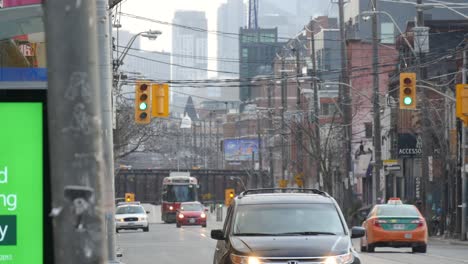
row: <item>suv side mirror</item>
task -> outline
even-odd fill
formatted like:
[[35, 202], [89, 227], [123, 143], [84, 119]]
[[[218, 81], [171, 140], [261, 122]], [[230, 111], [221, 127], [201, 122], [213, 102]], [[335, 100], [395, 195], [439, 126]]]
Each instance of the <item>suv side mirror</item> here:
[[224, 240], [225, 238], [223, 230], [219, 229], [216, 229], [211, 231], [211, 238], [217, 240]]
[[352, 227], [351, 232], [351, 238], [360, 238], [364, 236], [365, 236], [365, 229], [362, 227], [361, 227], [355, 226], [357, 227]]
[[146, 211], [146, 214], [150, 214], [150, 211]]

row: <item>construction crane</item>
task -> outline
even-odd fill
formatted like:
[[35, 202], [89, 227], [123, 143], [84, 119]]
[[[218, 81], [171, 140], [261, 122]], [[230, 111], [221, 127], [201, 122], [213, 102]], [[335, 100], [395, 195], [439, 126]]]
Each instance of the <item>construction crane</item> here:
[[249, 29], [257, 29], [258, 27], [258, 16], [259, 0], [249, 0], [249, 23], [248, 25]]

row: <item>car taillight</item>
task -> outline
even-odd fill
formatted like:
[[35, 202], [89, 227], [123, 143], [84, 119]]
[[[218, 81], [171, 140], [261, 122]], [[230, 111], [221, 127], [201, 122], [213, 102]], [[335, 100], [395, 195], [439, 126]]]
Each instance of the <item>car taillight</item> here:
[[385, 220], [378, 220], [378, 219], [374, 221], [374, 226], [379, 227], [381, 227], [381, 224], [385, 224], [388, 222]]
[[201, 218], [206, 218], [206, 214], [204, 213], [202, 213], [201, 216]]
[[421, 219], [411, 221], [412, 224], [417, 224], [417, 227], [423, 227], [424, 225], [424, 219], [420, 218]]
[[181, 213], [177, 216], [181, 219], [185, 218], [183, 217], [185, 216]]

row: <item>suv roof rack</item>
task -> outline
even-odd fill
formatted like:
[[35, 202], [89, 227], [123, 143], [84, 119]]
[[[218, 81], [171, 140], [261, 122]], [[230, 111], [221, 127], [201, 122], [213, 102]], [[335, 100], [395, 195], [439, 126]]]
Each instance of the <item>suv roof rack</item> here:
[[239, 198], [243, 198], [241, 197], [252, 194], [274, 193], [309, 193], [321, 195], [326, 197], [330, 197], [328, 193], [317, 189], [309, 188], [263, 188], [261, 189], [254, 189], [246, 190], [243, 192], [239, 193]]
[[116, 205], [118, 206], [129, 205], [140, 205], [142, 204], [138, 201], [135, 201], [131, 202], [120, 202]]

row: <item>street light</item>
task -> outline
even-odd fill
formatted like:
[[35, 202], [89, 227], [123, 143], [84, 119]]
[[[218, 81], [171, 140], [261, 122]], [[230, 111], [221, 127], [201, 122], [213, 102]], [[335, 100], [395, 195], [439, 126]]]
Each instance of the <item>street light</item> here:
[[156, 40], [158, 36], [162, 34], [162, 32], [157, 30], [150, 30], [146, 31], [140, 32], [136, 34], [131, 38], [122, 52], [122, 53], [114, 62], [114, 71], [117, 71], [119, 67], [123, 64], [123, 61], [134, 42], [135, 42], [136, 38], [140, 36], [148, 38], [150, 40]]
[[395, 26], [403, 38], [415, 57], [417, 57], [417, 55], [415, 51], [412, 46], [409, 42], [405, 35], [403, 33], [401, 29], [398, 25], [394, 19], [388, 12], [384, 11], [364, 11], [361, 13], [361, 17], [365, 20], [368, 20], [369, 17], [376, 14], [383, 14], [390, 18], [392, 22]]

